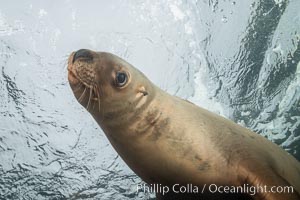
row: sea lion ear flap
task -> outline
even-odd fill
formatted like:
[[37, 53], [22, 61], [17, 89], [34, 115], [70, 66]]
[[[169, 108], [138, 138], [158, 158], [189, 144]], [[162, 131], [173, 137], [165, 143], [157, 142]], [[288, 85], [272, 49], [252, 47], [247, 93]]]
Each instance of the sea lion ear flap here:
[[146, 87], [142, 86], [138, 88], [138, 92], [143, 94], [143, 96], [147, 96], [148, 94], [148, 93], [145, 88]]

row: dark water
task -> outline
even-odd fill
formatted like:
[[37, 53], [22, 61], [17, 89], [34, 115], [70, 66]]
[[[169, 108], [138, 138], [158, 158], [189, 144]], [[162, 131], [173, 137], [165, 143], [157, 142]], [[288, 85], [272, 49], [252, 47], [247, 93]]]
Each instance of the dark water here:
[[300, 160], [300, 0], [234, 1], [230, 0], [172, 1], [91, 1], [87, 3], [83, 1], [33, 1], [0, 2], [0, 199], [149, 199], [153, 194], [137, 193], [136, 188], [141, 181], [116, 154], [100, 129], [86, 111], [76, 102], [66, 80], [66, 60], [70, 52], [82, 48], [112, 52], [126, 59], [142, 71], [154, 82], [167, 91], [192, 101], [256, 131], [280, 145]]
[[[229, 117], [234, 120], [262, 134], [283, 147], [300, 160], [300, 96], [299, 73], [300, 67], [299, 63], [300, 59], [300, 16], [299, 11], [300, 5], [300, 1], [281, 1], [277, 4], [272, 0], [254, 2], [250, 4], [251, 9], [248, 11], [250, 15], [246, 16], [234, 15], [241, 8], [232, 8], [226, 7], [222, 12], [233, 12], [227, 19], [227, 25], [221, 25], [212, 18], [208, 21], [214, 29], [218, 29], [218, 32], [212, 31], [205, 40], [204, 48], [208, 65], [210, 77], [206, 77], [213, 83], [208, 85], [212, 91], [211, 95], [215, 97], [221, 102], [229, 108]], [[244, 20], [247, 22], [241, 28], [240, 26]], [[238, 7], [238, 5], [232, 1], [231, 3]], [[236, 31], [242, 28], [242, 32]], [[228, 2], [219, 4], [230, 4]], [[218, 2], [215, 7], [219, 7]], [[228, 33], [232, 37], [227, 37]], [[245, 7], [250, 5], [246, 3]]]

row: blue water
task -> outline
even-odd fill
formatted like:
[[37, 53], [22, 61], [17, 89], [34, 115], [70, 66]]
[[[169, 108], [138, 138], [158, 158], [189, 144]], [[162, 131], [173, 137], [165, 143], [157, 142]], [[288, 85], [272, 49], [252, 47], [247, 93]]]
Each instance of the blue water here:
[[145, 199], [154, 198], [153, 194], [137, 192], [137, 184], [142, 182], [117, 155], [101, 130], [88, 113], [78, 104], [69, 87], [66, 76], [66, 64], [68, 55], [73, 51], [82, 48], [111, 52], [124, 58], [142, 71], [156, 84], [170, 93], [179, 96], [226, 117], [263, 135], [281, 146], [300, 161], [300, 0], [271, 0], [259, 1], [208, 0], [202, 1], [191, 0], [155, 1], [99, 1], [95, 0], [87, 2], [78, 0], [50, 1], [0, 1], [0, 199]]

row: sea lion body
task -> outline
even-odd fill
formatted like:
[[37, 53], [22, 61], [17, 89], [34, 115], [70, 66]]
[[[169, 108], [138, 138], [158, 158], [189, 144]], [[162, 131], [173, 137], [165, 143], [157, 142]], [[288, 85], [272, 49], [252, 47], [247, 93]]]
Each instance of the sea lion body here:
[[[224, 118], [210, 112], [187, 101], [171, 95], [163, 91], [152, 83], [139, 71], [122, 59], [112, 54], [87, 50], [80, 50], [70, 56], [68, 66], [70, 84], [77, 99], [91, 114], [103, 130], [114, 148], [134, 172], [149, 184], [160, 184], [172, 188], [175, 184], [186, 185], [191, 184], [199, 189], [198, 193], [178, 193], [171, 191], [167, 194], [156, 194], [161, 199], [198, 199], [202, 197], [206, 199], [288, 199], [292, 200], [300, 199], [300, 164], [296, 159], [279, 147], [261, 136]], [[220, 192], [212, 193], [208, 187], [213, 184], [219, 186], [267, 186], [269, 190], [271, 186], [293, 186], [294, 193], [264, 192], [251, 195], [245, 191], [239, 194]], [[126, 77], [125, 86], [118, 83]]]

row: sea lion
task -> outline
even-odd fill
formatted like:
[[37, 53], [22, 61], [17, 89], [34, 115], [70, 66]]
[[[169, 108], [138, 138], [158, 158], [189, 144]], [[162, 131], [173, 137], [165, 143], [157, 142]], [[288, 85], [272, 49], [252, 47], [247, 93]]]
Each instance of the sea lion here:
[[[68, 80], [75, 96], [81, 105], [85, 107], [104, 131], [111, 144], [130, 168], [146, 182], [151, 185], [157, 184], [171, 189], [166, 193], [157, 192], [157, 199], [233, 199], [300, 200], [300, 163], [280, 147], [261, 136], [233, 122], [197, 106], [192, 103], [167, 93], [156, 86], [142, 73], [124, 60], [110, 53], [81, 49], [71, 54], [68, 61]], [[190, 184], [196, 190], [189, 192], [174, 190], [174, 185], [185, 186]], [[255, 187], [262, 187], [253, 194], [249, 193]], [[294, 187], [288, 191], [282, 188]]]

